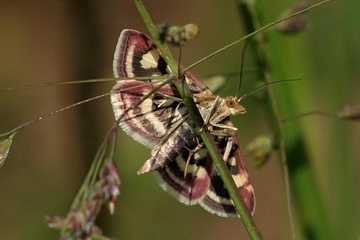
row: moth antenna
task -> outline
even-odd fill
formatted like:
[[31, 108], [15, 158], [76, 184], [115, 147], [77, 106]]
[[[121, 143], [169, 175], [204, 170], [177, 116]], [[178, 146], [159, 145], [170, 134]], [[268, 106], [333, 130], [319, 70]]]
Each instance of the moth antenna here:
[[235, 96], [238, 97], [238, 93], [239, 94], [242, 82], [243, 71], [244, 63], [245, 54], [248, 43], [249, 42], [248, 39], [246, 39], [243, 47], [241, 56], [240, 71], [240, 78], [238, 88]]
[[243, 99], [256, 92], [271, 85], [277, 84], [285, 82], [301, 81], [300, 80], [302, 79], [288, 79], [284, 80], [281, 80], [265, 84], [252, 90], [249, 92], [243, 95], [242, 97], [238, 98], [238, 102], [239, 102]]

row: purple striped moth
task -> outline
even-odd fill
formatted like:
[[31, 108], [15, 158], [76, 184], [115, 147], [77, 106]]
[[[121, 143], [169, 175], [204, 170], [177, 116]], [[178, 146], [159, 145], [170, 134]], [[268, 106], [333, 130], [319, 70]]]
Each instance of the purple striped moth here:
[[[136, 80], [136, 78], [165, 76], [172, 73], [154, 42], [140, 32], [133, 30], [123, 30], [119, 38], [114, 55], [113, 70], [115, 78], [130, 78], [126, 80], [118, 80], [111, 93], [111, 102], [115, 117], [122, 129], [136, 141], [152, 149], [151, 156], [139, 170], [138, 175], [154, 171], [161, 187], [181, 202], [187, 205], [199, 204], [207, 211], [223, 217], [240, 217], [237, 212], [226, 188], [214, 165], [210, 156], [200, 137], [196, 133], [194, 124], [190, 117], [177, 89], [171, 82], [160, 87], [161, 82], [157, 80]], [[195, 102], [205, 122], [204, 129], [210, 132], [223, 157], [242, 196], [249, 210], [253, 215], [255, 208], [255, 194], [242, 158], [236, 132], [237, 130], [230, 121], [229, 116], [245, 113], [245, 108], [240, 105], [236, 97], [221, 98], [214, 95], [206, 85], [190, 73], [186, 72], [184, 77], [194, 97]]]

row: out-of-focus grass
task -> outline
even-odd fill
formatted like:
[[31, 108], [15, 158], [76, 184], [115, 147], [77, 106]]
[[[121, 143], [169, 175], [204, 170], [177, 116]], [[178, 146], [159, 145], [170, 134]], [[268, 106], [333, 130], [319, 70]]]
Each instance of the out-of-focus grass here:
[[[311, 116], [286, 124], [287, 145], [290, 169], [294, 170], [291, 177], [294, 183], [293, 188], [296, 197], [299, 201], [298, 206], [303, 212], [298, 213], [306, 219], [305, 226], [312, 239], [322, 239], [329, 233], [336, 234], [325, 238], [344, 239], [352, 239], [358, 237], [359, 232], [356, 226], [359, 221], [359, 191], [357, 187], [359, 167], [358, 160], [358, 149], [354, 148], [359, 128], [357, 123], [350, 122], [318, 116]], [[278, 78], [290, 78], [293, 73], [302, 78], [302, 82], [294, 84], [289, 84], [279, 87], [278, 101], [283, 116], [289, 116], [312, 110], [319, 110], [331, 112], [339, 111], [347, 104], [355, 104], [359, 101], [357, 92], [359, 88], [357, 65], [359, 61], [357, 46], [352, 53], [346, 50], [354, 38], [358, 38], [360, 33], [351, 20], [352, 16], [350, 12], [354, 9], [360, 9], [360, 4], [353, 2], [341, 3], [336, 1], [307, 15], [312, 22], [311, 30], [295, 38], [281, 36], [277, 34], [272, 34], [270, 46], [274, 72]], [[319, 194], [322, 205], [313, 200], [314, 194]], [[322, 218], [330, 218], [331, 226], [324, 224], [327, 220]], [[318, 232], [314, 233], [315, 227]]]

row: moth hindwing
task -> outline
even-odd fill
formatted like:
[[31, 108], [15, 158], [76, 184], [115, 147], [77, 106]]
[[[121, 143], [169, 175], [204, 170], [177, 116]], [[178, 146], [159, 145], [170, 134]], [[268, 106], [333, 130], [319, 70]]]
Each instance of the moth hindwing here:
[[[169, 83], [159, 87], [161, 83], [151, 78], [172, 73], [154, 42], [140, 32], [128, 29], [122, 31], [114, 54], [113, 69], [115, 78], [126, 78], [147, 77], [151, 80], [119, 80], [112, 89], [111, 100], [115, 117], [122, 129], [135, 140], [152, 149], [151, 156], [139, 170], [139, 174], [154, 171], [161, 187], [181, 202], [187, 205], [199, 204], [208, 211], [223, 217], [239, 217], [227, 190], [213, 163], [208, 151], [195, 131], [195, 126], [188, 113], [174, 84]], [[255, 208], [255, 194], [242, 158], [235, 128], [229, 119], [230, 115], [245, 113], [245, 109], [239, 103], [236, 97], [221, 98], [212, 94], [206, 85], [190, 73], [185, 73], [184, 77], [194, 97], [195, 102], [205, 122], [204, 129], [210, 132], [225, 161], [240, 192], [250, 212], [253, 213]]]

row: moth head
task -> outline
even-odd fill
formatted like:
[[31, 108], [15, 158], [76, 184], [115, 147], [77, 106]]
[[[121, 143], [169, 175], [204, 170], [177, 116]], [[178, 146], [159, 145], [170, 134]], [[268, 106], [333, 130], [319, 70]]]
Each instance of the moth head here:
[[230, 96], [225, 99], [226, 100], [226, 104], [229, 109], [230, 113], [233, 115], [242, 114], [246, 113], [246, 108], [239, 104], [239, 100], [235, 97]]

